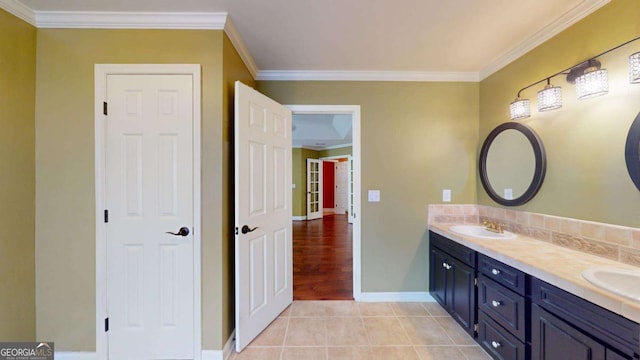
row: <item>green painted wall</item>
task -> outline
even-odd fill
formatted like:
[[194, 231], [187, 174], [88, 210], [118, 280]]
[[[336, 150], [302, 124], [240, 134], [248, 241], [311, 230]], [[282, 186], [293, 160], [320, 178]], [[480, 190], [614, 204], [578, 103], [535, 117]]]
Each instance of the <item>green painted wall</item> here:
[[[587, 100], [575, 100], [575, 86], [566, 82], [563, 76], [554, 77], [551, 82], [562, 87], [564, 104], [561, 109], [542, 113], [537, 111], [536, 92], [544, 87], [544, 83], [523, 92], [522, 97], [531, 99], [532, 117], [524, 122], [538, 133], [546, 149], [548, 163], [546, 177], [541, 189], [534, 199], [518, 209], [527, 211], [629, 226], [640, 227], [640, 192], [633, 184], [626, 170], [624, 148], [629, 127], [639, 110], [640, 84], [629, 84], [627, 61], [629, 55], [640, 50], [640, 40], [598, 58], [609, 72], [610, 91], [607, 95]], [[640, 2], [633, 0], [615, 0], [481, 82], [480, 87], [480, 126], [478, 150], [487, 134], [498, 124], [509, 121], [509, 105], [520, 88], [587, 59], [608, 49], [640, 35]], [[478, 203], [497, 206], [486, 194], [478, 179]]]
[[3, 232], [0, 236], [0, 341], [35, 341], [35, 247], [35, 114], [35, 80], [36, 28], [0, 9], [0, 170], [0, 228]]
[[[442, 189], [451, 188], [454, 203], [476, 203], [476, 152], [478, 137], [479, 83], [347, 82], [296, 82], [258, 81], [258, 90], [281, 103], [307, 105], [361, 105], [362, 173], [362, 290], [366, 292], [425, 291], [429, 288], [426, 274], [428, 267], [427, 204], [440, 202]], [[381, 189], [381, 203], [366, 203], [368, 189]]]
[[338, 148], [334, 149], [322, 150], [318, 152], [319, 157], [322, 158], [326, 157], [343, 156], [352, 155], [352, 149], [351, 145], [346, 147]]
[[[94, 63], [196, 63], [202, 66], [202, 315], [204, 349], [221, 349], [228, 336], [229, 320], [229, 282], [225, 272], [229, 267], [229, 202], [225, 184], [228, 180], [228, 152], [225, 148], [224, 108], [223, 99], [223, 31], [39, 29], [37, 34], [36, 125], [36, 280], [37, 338], [55, 341], [57, 351], [95, 351], [95, 279], [94, 158]], [[232, 60], [226, 70], [226, 79], [233, 77], [236, 61]]]

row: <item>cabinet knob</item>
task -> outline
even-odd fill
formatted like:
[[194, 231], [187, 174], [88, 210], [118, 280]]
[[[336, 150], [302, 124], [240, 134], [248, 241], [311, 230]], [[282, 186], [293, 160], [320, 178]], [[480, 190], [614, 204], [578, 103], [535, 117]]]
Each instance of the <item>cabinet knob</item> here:
[[492, 341], [491, 344], [494, 349], [496, 349], [500, 347], [501, 345], [500, 343], [496, 341]]
[[502, 305], [501, 301], [493, 300], [491, 303], [493, 307], [500, 307], [498, 306]]
[[492, 269], [491, 273], [494, 275], [499, 275], [501, 273], [500, 270], [496, 269]]

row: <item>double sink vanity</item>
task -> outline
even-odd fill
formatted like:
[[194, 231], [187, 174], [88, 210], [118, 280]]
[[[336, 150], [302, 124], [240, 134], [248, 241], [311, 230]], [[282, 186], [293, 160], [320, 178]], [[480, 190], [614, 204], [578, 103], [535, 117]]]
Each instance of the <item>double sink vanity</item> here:
[[478, 225], [461, 225], [431, 224], [429, 228], [430, 246], [430, 293], [473, 338], [495, 359], [514, 360], [534, 359], [606, 360], [640, 359], [640, 270], [636, 267], [509, 232], [501, 232]]

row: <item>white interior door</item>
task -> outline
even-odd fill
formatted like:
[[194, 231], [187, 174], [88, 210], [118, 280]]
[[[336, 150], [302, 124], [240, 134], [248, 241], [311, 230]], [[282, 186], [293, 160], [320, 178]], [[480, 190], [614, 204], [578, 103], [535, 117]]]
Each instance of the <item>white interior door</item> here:
[[339, 162], [335, 164], [335, 214], [344, 214], [348, 209], [348, 204], [349, 170], [349, 162]]
[[322, 185], [323, 168], [322, 161], [315, 159], [307, 159], [307, 188], [306, 186], [307, 194], [307, 220], [311, 220], [321, 218], [323, 217], [323, 183]]
[[292, 247], [292, 211], [291, 188], [292, 178], [291, 145], [292, 116], [290, 110], [239, 82], [235, 83], [235, 209], [236, 231], [235, 243], [236, 335], [236, 350], [241, 351], [285, 309], [293, 302]]
[[108, 358], [116, 359], [194, 359], [194, 251], [193, 228], [194, 218], [193, 81], [191, 75], [107, 75], [108, 115], [106, 119], [106, 139], [105, 199], [108, 211], [108, 221], [106, 225], [107, 261], [107, 305], [109, 320], [108, 343]]

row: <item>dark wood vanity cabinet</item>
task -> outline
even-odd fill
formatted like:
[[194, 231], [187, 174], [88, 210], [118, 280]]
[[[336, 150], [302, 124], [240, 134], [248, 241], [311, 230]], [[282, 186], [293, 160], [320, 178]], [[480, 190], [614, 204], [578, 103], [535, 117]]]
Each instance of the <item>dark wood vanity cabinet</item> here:
[[532, 354], [532, 360], [572, 359], [579, 360], [627, 360], [640, 358], [640, 325], [632, 321], [536, 278], [531, 278], [531, 297], [533, 305], [531, 310], [532, 328], [531, 340]]
[[430, 293], [451, 315], [495, 360], [640, 360], [640, 324], [623, 317], [514, 268], [430, 231]]
[[446, 309], [449, 313], [471, 336], [475, 337], [474, 325], [476, 324], [476, 304], [475, 269], [476, 255], [474, 251], [431, 232], [430, 257], [430, 291], [432, 295], [441, 306]]

